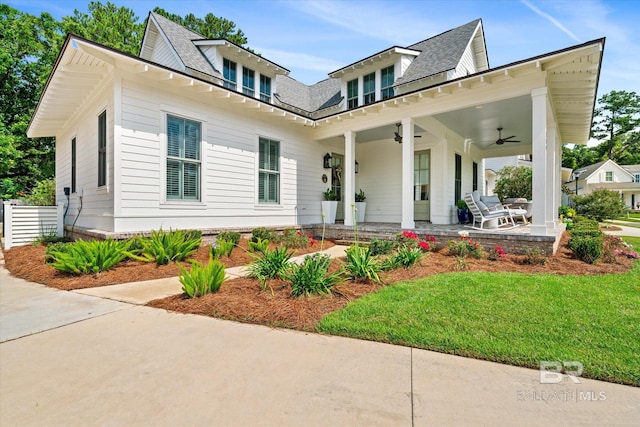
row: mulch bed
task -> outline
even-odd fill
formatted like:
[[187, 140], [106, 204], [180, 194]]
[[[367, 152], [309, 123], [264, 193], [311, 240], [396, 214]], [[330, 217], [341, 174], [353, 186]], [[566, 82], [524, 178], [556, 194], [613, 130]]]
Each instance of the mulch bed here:
[[[336, 286], [333, 295], [292, 298], [290, 284], [279, 280], [269, 280], [264, 291], [256, 279], [240, 278], [225, 282], [217, 293], [190, 300], [183, 294], [153, 301], [147, 305], [172, 311], [218, 317], [232, 320], [305, 330], [312, 330], [324, 315], [342, 308], [350, 301], [376, 291], [385, 285], [440, 273], [458, 271], [459, 267], [455, 257], [448, 256], [446, 248], [424, 256], [420, 264], [408, 269], [399, 269], [383, 274], [384, 284], [377, 284], [348, 281]], [[176, 276], [179, 272], [177, 265], [157, 266], [151, 263], [128, 262], [109, 271], [93, 276], [76, 277], [56, 272], [52, 267], [44, 265], [44, 247], [25, 246], [12, 249], [4, 253], [6, 266], [13, 275], [61, 289], [74, 289], [118, 283]], [[509, 254], [498, 261], [466, 259], [466, 271], [514, 272], [540, 274], [594, 274], [625, 273], [631, 266], [634, 260], [618, 257], [616, 265], [601, 263], [590, 265], [578, 260], [567, 247], [569, 236], [565, 232], [556, 256], [548, 257], [546, 265], [522, 265], [523, 256]], [[222, 259], [226, 266], [246, 265], [252, 258], [243, 250], [235, 249], [230, 259]], [[195, 258], [204, 261], [208, 259], [207, 248], [201, 248]], [[319, 250], [319, 241], [314, 246], [297, 252], [301, 254]], [[333, 260], [332, 269], [338, 269], [341, 261]], [[242, 240], [240, 247], [246, 249], [246, 241]], [[334, 244], [325, 241], [325, 249]]]
[[[4, 252], [5, 266], [13, 276], [63, 290], [70, 290], [157, 279], [177, 276], [181, 273], [177, 263], [159, 266], [154, 263], [127, 260], [113, 269], [93, 275], [76, 276], [58, 271], [52, 267], [45, 264], [45, 246], [24, 245], [12, 248]], [[253, 260], [248, 250], [248, 239], [241, 239], [238, 247], [234, 249], [230, 257], [221, 257], [221, 262], [227, 267], [247, 265]], [[204, 263], [208, 262], [209, 256], [209, 245], [203, 245], [192, 258]], [[294, 256], [301, 255], [319, 250], [321, 242], [317, 242], [308, 248], [296, 249]], [[335, 245], [333, 242], [325, 241], [323, 246], [324, 250]], [[182, 266], [189, 266], [188, 262], [182, 262]]]

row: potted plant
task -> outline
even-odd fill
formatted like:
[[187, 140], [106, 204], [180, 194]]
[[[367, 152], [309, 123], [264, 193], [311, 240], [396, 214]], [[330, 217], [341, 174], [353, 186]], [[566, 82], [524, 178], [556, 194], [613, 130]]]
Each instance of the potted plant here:
[[363, 190], [361, 189], [355, 193], [355, 207], [357, 211], [357, 221], [360, 223], [364, 222], [365, 213], [366, 209], [366, 196]]
[[461, 199], [457, 203], [457, 212], [458, 220], [460, 224], [464, 224], [468, 222], [468, 209], [467, 205], [465, 201]]
[[324, 223], [330, 224], [334, 224], [335, 222], [336, 215], [338, 203], [337, 199], [337, 195], [330, 187], [327, 190], [323, 192], [322, 213], [324, 219]]

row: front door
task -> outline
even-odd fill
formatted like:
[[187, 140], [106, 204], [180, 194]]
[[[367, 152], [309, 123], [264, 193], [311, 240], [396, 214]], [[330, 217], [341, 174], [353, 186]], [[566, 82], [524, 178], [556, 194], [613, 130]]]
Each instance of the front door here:
[[414, 153], [414, 219], [417, 221], [426, 221], [430, 220], [430, 203], [429, 199], [430, 195], [430, 150], [427, 150]]
[[344, 220], [343, 186], [344, 164], [344, 157], [340, 154], [332, 153], [331, 166], [331, 188], [338, 197], [337, 200], [341, 203], [338, 203], [336, 215], [336, 220]]

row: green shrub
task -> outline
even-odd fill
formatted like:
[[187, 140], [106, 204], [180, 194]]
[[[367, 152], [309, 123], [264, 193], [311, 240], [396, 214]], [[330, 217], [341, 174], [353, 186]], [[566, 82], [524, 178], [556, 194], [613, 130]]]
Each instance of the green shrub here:
[[369, 252], [371, 256], [385, 255], [391, 253], [394, 247], [394, 242], [389, 240], [381, 240], [374, 238], [372, 238], [369, 245]]
[[36, 186], [32, 189], [31, 193], [23, 198], [28, 205], [37, 206], [55, 206], [56, 200], [56, 185], [54, 177], [37, 182]]
[[395, 236], [395, 246], [398, 247], [404, 246], [409, 247], [418, 247], [419, 238], [417, 234], [409, 230], [405, 230]]
[[181, 265], [179, 266], [183, 273], [179, 276], [179, 280], [182, 285], [182, 290], [191, 298], [195, 298], [200, 297], [208, 293], [212, 293], [218, 291], [225, 278], [225, 266], [218, 260], [214, 260], [210, 254], [208, 265], [204, 266], [199, 261], [192, 261], [192, 265], [189, 272]]
[[627, 211], [627, 209], [620, 197], [618, 192], [602, 189], [598, 189], [587, 195], [574, 195], [571, 199], [575, 210], [577, 214], [599, 221], [606, 219], [613, 219], [625, 215]]
[[483, 249], [481, 245], [471, 239], [467, 238], [462, 238], [458, 241], [450, 240], [448, 242], [449, 254], [453, 256], [464, 258], [468, 256], [478, 259], [482, 257]]
[[535, 247], [525, 249], [522, 253], [524, 256], [522, 260], [522, 264], [531, 265], [546, 265], [547, 257], [545, 253], [542, 249]]
[[564, 218], [574, 218], [576, 214], [575, 209], [569, 206], [564, 205], [560, 205], [558, 210], [558, 214]]
[[229, 231], [222, 231], [224, 232], [220, 232], [217, 236], [217, 240], [222, 240], [229, 241], [233, 242], [234, 246], [238, 246], [239, 243], [241, 238], [241, 233], [237, 232]]
[[259, 227], [252, 230], [252, 236], [251, 241], [256, 242], [260, 240], [267, 240], [272, 241], [274, 236], [274, 232], [271, 230], [265, 227]]
[[248, 248], [250, 252], [263, 252], [267, 249], [269, 244], [269, 240], [258, 237], [256, 241], [252, 240], [248, 242]]
[[626, 248], [623, 241], [619, 236], [607, 235], [603, 235], [603, 245], [602, 258], [603, 262], [608, 263], [616, 263], [617, 261], [616, 257], [618, 253], [625, 250]]
[[215, 243], [212, 244], [210, 248], [210, 254], [215, 258], [219, 258], [223, 256], [230, 257], [235, 246], [233, 241], [226, 240], [218, 238]]
[[319, 253], [314, 254], [306, 256], [302, 264], [292, 264], [287, 271], [283, 273], [283, 278], [292, 282], [292, 296], [297, 297], [304, 295], [323, 294], [330, 294], [331, 288], [342, 281], [342, 274], [338, 272], [327, 274], [332, 261], [328, 255]]
[[382, 269], [382, 266], [378, 259], [372, 256], [371, 255], [368, 247], [352, 245], [345, 250], [346, 256], [346, 262], [343, 267], [350, 278], [357, 279], [367, 279], [378, 284], [380, 281], [379, 273]]
[[289, 229], [285, 229], [283, 233], [279, 238], [279, 242], [290, 248], [305, 248], [315, 243], [313, 237], [309, 234], [304, 234], [301, 230]]
[[411, 248], [403, 246], [398, 248], [398, 252], [388, 260], [387, 267], [390, 269], [399, 268], [401, 267], [407, 269], [414, 265], [422, 258], [423, 254], [422, 250], [419, 248]]
[[174, 261], [182, 261], [197, 251], [201, 243], [201, 232], [197, 231], [188, 231], [178, 230], [166, 232], [162, 230], [157, 231], [153, 231], [150, 238], [142, 238], [138, 239], [138, 243], [141, 248], [141, 257], [130, 250], [127, 254], [130, 258], [141, 261], [150, 262], [155, 262], [159, 265], [164, 265]]
[[249, 272], [248, 276], [256, 278], [259, 280], [264, 288], [267, 279], [272, 279], [280, 276], [287, 270], [293, 251], [289, 251], [287, 247], [281, 246], [271, 250], [265, 250], [258, 256], [255, 259], [249, 267]]
[[599, 260], [602, 255], [603, 249], [603, 240], [602, 236], [593, 237], [595, 236], [572, 236], [569, 242], [569, 247], [576, 256], [581, 260], [589, 264], [594, 264]]
[[55, 262], [55, 253], [68, 253], [68, 248], [72, 243], [59, 242], [55, 242], [47, 245], [45, 251], [45, 263], [49, 264]]
[[494, 193], [502, 200], [509, 198], [525, 198], [528, 200], [532, 200], [532, 168], [524, 166], [515, 167], [513, 166], [506, 166], [498, 171], [494, 189]]
[[79, 240], [71, 244], [63, 246], [57, 246], [48, 251], [47, 257], [52, 260], [49, 264], [60, 271], [75, 274], [95, 274], [109, 269], [117, 264], [127, 258], [127, 252], [131, 243], [129, 240], [119, 241], [109, 239], [102, 241], [93, 240], [88, 241]]

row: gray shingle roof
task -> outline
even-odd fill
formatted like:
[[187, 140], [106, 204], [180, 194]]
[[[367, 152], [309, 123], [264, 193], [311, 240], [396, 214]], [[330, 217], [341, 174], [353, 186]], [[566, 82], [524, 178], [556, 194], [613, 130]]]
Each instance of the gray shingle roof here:
[[396, 86], [450, 70], [455, 69], [458, 64], [481, 19], [477, 19], [466, 24], [407, 47], [409, 49], [421, 51], [422, 53], [415, 58], [409, 66], [401, 78], [397, 79]]
[[574, 178], [577, 174], [578, 175], [580, 180], [584, 180], [590, 176], [607, 161], [605, 160], [582, 168], [576, 169], [574, 172]]
[[175, 50], [180, 59], [187, 68], [206, 74], [217, 77], [221, 77], [220, 72], [214, 69], [210, 63], [192, 41], [205, 39], [202, 35], [192, 31], [152, 11], [151, 14], [158, 24], [160, 30], [164, 33]]
[[275, 80], [277, 93], [276, 97], [280, 102], [290, 105], [308, 112], [312, 112], [333, 106], [339, 103], [341, 99], [340, 88], [341, 90], [341, 80], [332, 78], [323, 80], [311, 86], [308, 86], [290, 77], [282, 75], [278, 75]]

